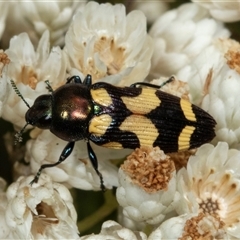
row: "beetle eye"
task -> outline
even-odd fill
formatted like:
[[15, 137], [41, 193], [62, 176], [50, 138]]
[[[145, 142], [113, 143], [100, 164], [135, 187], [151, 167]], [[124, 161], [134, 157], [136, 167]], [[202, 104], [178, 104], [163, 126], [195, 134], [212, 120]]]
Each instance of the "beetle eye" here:
[[32, 107], [27, 111], [25, 116], [26, 122], [34, 126], [36, 126], [42, 129], [49, 129], [51, 124], [52, 114], [52, 96], [50, 95], [40, 95], [35, 101]]

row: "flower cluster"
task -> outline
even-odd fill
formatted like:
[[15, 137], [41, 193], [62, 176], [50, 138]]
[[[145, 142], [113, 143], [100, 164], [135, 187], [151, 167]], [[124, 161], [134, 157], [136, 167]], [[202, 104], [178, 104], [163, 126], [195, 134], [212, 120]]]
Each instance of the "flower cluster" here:
[[[240, 43], [235, 39], [230, 39], [231, 31], [223, 24], [240, 20], [239, 7], [240, 1], [224, 2], [193, 0], [174, 9], [167, 3], [160, 1], [132, 1], [127, 5], [72, 0], [66, 1], [40, 2], [36, 1], [22, 2], [0, 2], [0, 117], [14, 126], [18, 141], [24, 139], [20, 146], [13, 146], [14, 140], [13, 134], [9, 132], [2, 137], [12, 165], [12, 183], [8, 183], [0, 177], [0, 239], [140, 239], [145, 240], [166, 239], [240, 239], [240, 109], [240, 53]], [[74, 150], [70, 146], [74, 141], [66, 142], [47, 130], [44, 124], [50, 118], [46, 108], [48, 101], [41, 101], [41, 108], [34, 112], [33, 119], [37, 118], [41, 129], [31, 127], [32, 122], [26, 123], [26, 113], [33, 104], [36, 98], [42, 95], [51, 97], [51, 93], [65, 84], [67, 79], [74, 75], [79, 76], [82, 81], [90, 73], [93, 83], [104, 82], [121, 87], [140, 82], [162, 86], [161, 90], [189, 101], [209, 113], [216, 121], [215, 138], [197, 149], [167, 154], [157, 147], [141, 146], [135, 150], [107, 148], [111, 144], [118, 146], [118, 141], [107, 143], [105, 148], [90, 143], [88, 138], [75, 142]], [[81, 227], [74, 204], [75, 197], [71, 196], [70, 188], [97, 191], [101, 189], [99, 176], [103, 176], [104, 185], [109, 193], [114, 187], [116, 195], [106, 195], [106, 202], [97, 213], [103, 218], [114, 210], [118, 210], [118, 219], [103, 221], [101, 232], [85, 235], [80, 232]], [[93, 113], [97, 116], [99, 109], [95, 108]], [[75, 113], [84, 115], [86, 110]], [[170, 83], [164, 84], [173, 75]], [[32, 181], [36, 175], [39, 181]], [[83, 82], [88, 84], [88, 78]]]
[[66, 239], [70, 238], [79, 239], [76, 223], [77, 215], [73, 205], [72, 198], [67, 188], [59, 183], [53, 183], [47, 175], [43, 174], [43, 175], [38, 184], [34, 184], [34, 186], [30, 186], [29, 183], [33, 176], [21, 177], [8, 188], [6, 194], [2, 193], [3, 203], [1, 200], [1, 204], [6, 207], [4, 212], [2, 209], [1, 220], [5, 225], [2, 225], [1, 238], [8, 239], [35, 239], [39, 238], [46, 239], [50, 238], [55, 239], [65, 238]]

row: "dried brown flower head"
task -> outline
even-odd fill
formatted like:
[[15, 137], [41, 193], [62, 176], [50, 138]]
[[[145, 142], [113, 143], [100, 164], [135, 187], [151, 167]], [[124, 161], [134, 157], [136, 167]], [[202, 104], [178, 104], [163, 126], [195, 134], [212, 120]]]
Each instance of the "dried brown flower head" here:
[[171, 180], [173, 171], [175, 171], [175, 167], [174, 163], [169, 156], [165, 155], [164, 152], [157, 147], [153, 148], [154, 147], [142, 147], [136, 149], [132, 154], [127, 157], [127, 159], [121, 167], [131, 177], [132, 181], [142, 187], [145, 191], [150, 192], [155, 192], [161, 190], [167, 190], [169, 181]]

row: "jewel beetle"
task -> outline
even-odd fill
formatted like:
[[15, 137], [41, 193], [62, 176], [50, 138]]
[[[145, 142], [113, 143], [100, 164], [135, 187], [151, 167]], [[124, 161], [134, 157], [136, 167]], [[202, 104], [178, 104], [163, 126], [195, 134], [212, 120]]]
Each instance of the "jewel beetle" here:
[[[199, 146], [212, 140], [215, 135], [215, 127], [216, 123], [212, 116], [200, 108], [192, 104], [188, 101], [159, 90], [160, 86], [142, 82], [133, 84], [129, 87], [119, 87], [103, 82], [92, 83], [91, 75], [87, 75], [83, 82], [79, 76], [73, 76], [67, 79], [67, 83], [54, 91], [46, 80], [47, 87], [51, 93], [38, 96], [31, 108], [26, 102], [13, 81], [11, 82], [16, 92], [22, 99], [26, 103], [29, 108], [25, 115], [26, 124], [23, 128], [17, 135], [17, 141], [21, 141], [21, 136], [25, 128], [28, 124], [43, 129], [48, 129], [56, 136], [68, 142], [56, 163], [42, 165], [32, 182], [37, 182], [41, 173], [44, 168], [53, 167], [59, 164], [67, 158], [71, 153], [74, 147], [75, 142], [79, 140], [86, 140], [89, 158], [96, 172], [100, 178], [101, 189], [104, 190], [103, 178], [101, 174], [98, 170], [98, 163], [97, 158], [90, 144], [91, 141], [100, 146], [117, 149], [126, 148], [134, 149], [143, 146], [158, 146], [166, 153], [175, 152], [199, 147]], [[168, 82], [172, 80], [171, 77]]]

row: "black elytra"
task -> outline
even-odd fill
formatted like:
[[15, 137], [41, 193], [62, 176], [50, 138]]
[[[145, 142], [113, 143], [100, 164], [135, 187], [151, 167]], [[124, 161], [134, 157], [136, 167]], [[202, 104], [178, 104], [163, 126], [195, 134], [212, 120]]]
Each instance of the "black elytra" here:
[[[207, 112], [185, 100], [159, 90], [160, 86], [142, 82], [134, 84], [129, 87], [117, 87], [107, 83], [101, 82], [92, 84], [91, 75], [87, 75], [83, 82], [81, 80], [79, 76], [73, 76], [67, 79], [66, 84], [53, 91], [48, 83], [47, 83], [50, 94], [45, 94], [38, 97], [26, 113], [25, 117], [27, 123], [42, 129], [48, 129], [56, 136], [68, 142], [56, 163], [42, 165], [32, 182], [37, 182], [43, 169], [56, 166], [66, 159], [71, 153], [74, 147], [75, 142], [79, 140], [85, 140], [87, 144], [88, 155], [93, 167], [100, 178], [100, 186], [103, 191], [105, 188], [102, 175], [98, 170], [98, 163], [97, 158], [90, 144], [91, 141], [100, 146], [117, 149], [126, 148], [134, 149], [143, 146], [158, 146], [166, 153], [190, 149], [198, 147], [207, 142], [211, 141], [215, 135], [215, 129], [216, 122]], [[20, 94], [15, 85], [15, 90], [19, 96]], [[172, 81], [171, 77], [166, 83]], [[22, 134], [22, 129], [18, 136]]]

